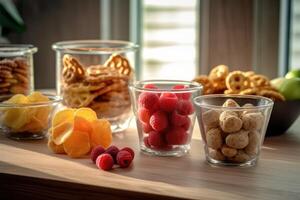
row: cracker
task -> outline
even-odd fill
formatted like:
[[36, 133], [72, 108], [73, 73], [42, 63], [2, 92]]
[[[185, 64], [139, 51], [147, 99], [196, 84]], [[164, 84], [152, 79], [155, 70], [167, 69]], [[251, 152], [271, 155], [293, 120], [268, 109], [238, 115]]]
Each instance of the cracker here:
[[64, 67], [62, 73], [63, 78], [65, 83], [73, 83], [83, 78], [85, 74], [85, 72], [84, 68], [77, 59], [67, 54], [63, 56], [63, 65]]
[[199, 83], [203, 86], [203, 93], [206, 94], [212, 94], [214, 93], [214, 89], [212, 81], [207, 77], [209, 76], [201, 75], [199, 76], [198, 76], [192, 81], [195, 81]]
[[226, 85], [228, 89], [235, 91], [241, 91], [246, 89], [250, 87], [250, 82], [248, 78], [242, 73], [244, 72], [238, 71], [234, 71], [230, 73], [229, 74], [226, 78]]
[[259, 95], [272, 99], [274, 101], [285, 101], [285, 97], [281, 94], [278, 92], [270, 90], [261, 90], [263, 91], [259, 91]]
[[132, 69], [129, 62], [126, 58], [121, 56], [122, 55], [113, 55], [105, 62], [104, 66], [108, 67], [119, 72], [119, 74], [127, 76], [130, 76]]

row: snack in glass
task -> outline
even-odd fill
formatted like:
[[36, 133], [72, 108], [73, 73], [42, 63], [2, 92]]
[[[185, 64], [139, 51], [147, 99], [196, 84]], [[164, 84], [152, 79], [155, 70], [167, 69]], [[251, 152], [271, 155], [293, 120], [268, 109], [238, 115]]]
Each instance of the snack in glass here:
[[255, 165], [259, 157], [261, 146], [263, 142], [273, 106], [273, 101], [270, 99], [265, 97], [250, 95], [230, 95], [217, 94], [213, 95], [206, 95], [197, 97], [193, 100], [197, 111], [197, 116], [202, 138], [204, 142], [204, 148], [207, 161], [214, 165], [254, 166]]
[[128, 85], [134, 78], [134, 67], [135, 53], [137, 46], [130, 42], [118, 41], [84, 40], [82, 41], [68, 41], [55, 43], [52, 48], [56, 51], [57, 81], [57, 90], [63, 99], [63, 103], [66, 107], [75, 108], [88, 107], [93, 109], [97, 114], [99, 118], [105, 118], [109, 120], [112, 126], [113, 133], [124, 130], [128, 127], [131, 113], [131, 104], [129, 94]]
[[131, 99], [133, 103], [133, 110], [136, 118], [136, 122], [139, 136], [139, 142], [141, 151], [149, 154], [161, 156], [181, 156], [187, 153], [191, 147], [190, 143], [193, 131], [194, 123], [196, 115], [192, 99], [201, 93], [202, 86], [195, 82], [167, 80], [150, 80], [146, 81], [137, 81], [130, 86], [131, 95]]
[[1, 44], [0, 47], [0, 96], [14, 94], [21, 94], [28, 95], [33, 89], [33, 54], [37, 52], [37, 48], [31, 45], [21, 45], [5, 44]]

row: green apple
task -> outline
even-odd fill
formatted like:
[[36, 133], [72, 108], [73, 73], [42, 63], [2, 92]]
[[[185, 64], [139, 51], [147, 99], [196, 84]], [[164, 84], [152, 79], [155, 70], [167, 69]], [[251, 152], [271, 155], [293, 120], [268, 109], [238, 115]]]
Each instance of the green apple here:
[[300, 78], [289, 78], [291, 79], [287, 79], [283, 80], [278, 89], [281, 94], [288, 100], [300, 100]]
[[285, 79], [286, 77], [288, 79], [297, 77], [300, 78], [300, 69], [295, 69], [290, 71], [285, 75]]
[[282, 77], [278, 77], [278, 78], [273, 79], [270, 81], [271, 85], [272, 86], [278, 90], [279, 90], [279, 89], [281, 85], [285, 80], [287, 78]]

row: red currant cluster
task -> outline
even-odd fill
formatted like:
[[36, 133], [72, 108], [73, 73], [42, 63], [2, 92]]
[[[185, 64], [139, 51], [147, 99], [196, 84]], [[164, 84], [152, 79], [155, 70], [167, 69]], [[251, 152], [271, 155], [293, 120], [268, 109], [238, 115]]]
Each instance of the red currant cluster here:
[[183, 85], [177, 85], [172, 88], [169, 92], [156, 92], [157, 87], [152, 84], [148, 84], [143, 87], [152, 90], [152, 91], [143, 92], [139, 95], [138, 100], [138, 119], [144, 133], [144, 143], [146, 147], [151, 148], [164, 150], [171, 149], [173, 145], [183, 145], [187, 143], [189, 138], [189, 134], [188, 131], [191, 125], [191, 120], [189, 116], [194, 113], [194, 109], [193, 105], [191, 101], [191, 93], [187, 92], [180, 92], [180, 90], [186, 90], [186, 87]]
[[102, 169], [107, 171], [112, 169], [114, 165], [115, 164], [119, 165], [122, 168], [127, 168], [131, 163], [135, 155], [134, 151], [131, 148], [127, 147], [121, 149], [120, 151], [118, 147], [117, 147], [113, 145], [106, 149], [105, 150], [102, 146], [98, 146], [94, 148], [91, 152], [91, 160], [96, 164], [99, 169]]

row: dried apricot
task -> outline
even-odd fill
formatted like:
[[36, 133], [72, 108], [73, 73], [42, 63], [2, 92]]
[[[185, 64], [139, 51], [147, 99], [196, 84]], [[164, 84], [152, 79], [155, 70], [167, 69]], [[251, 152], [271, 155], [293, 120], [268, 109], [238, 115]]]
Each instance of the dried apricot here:
[[52, 140], [53, 140], [55, 144], [59, 145], [64, 143], [66, 140], [72, 133], [73, 124], [69, 122], [64, 122], [52, 128]]
[[52, 121], [52, 126], [54, 127], [63, 122], [73, 122], [74, 118], [74, 116], [75, 110], [73, 109], [68, 108], [63, 110], [62, 110], [56, 113]]
[[88, 121], [91, 122], [97, 119], [97, 115], [95, 111], [90, 108], [89, 108], [83, 107], [85, 108], [80, 108], [75, 111], [74, 116], [82, 117]]
[[51, 137], [50, 135], [48, 142], [48, 148], [52, 150], [54, 153], [61, 154], [65, 153], [64, 148], [62, 144], [60, 145], [56, 145], [51, 138]]
[[75, 116], [74, 121], [73, 130], [77, 131], [81, 131], [85, 132], [90, 133], [92, 132], [92, 128], [91, 123], [84, 118], [83, 117]]
[[67, 155], [73, 158], [77, 158], [87, 154], [90, 150], [91, 147], [90, 144], [89, 134], [85, 132], [79, 131], [72, 131], [71, 135], [67, 138], [63, 144], [65, 152], [67, 153]]
[[91, 135], [91, 146], [94, 147], [100, 145], [106, 148], [111, 144], [112, 140], [112, 133], [109, 121], [105, 119], [97, 119], [92, 122], [92, 127], [93, 129]]

